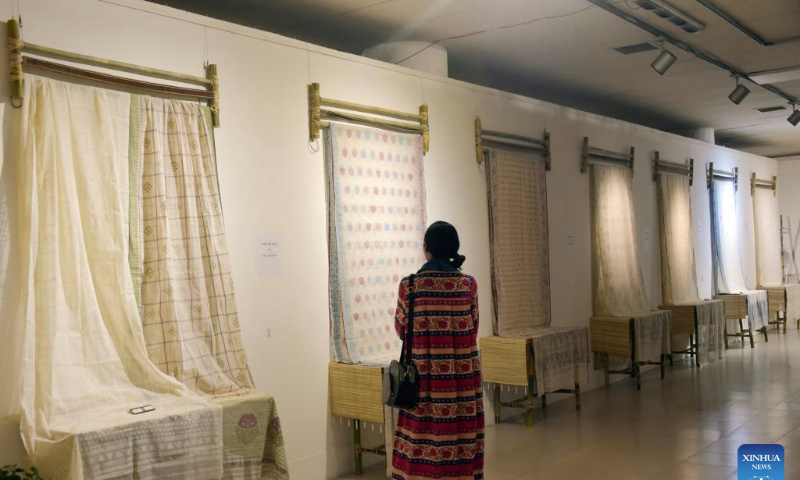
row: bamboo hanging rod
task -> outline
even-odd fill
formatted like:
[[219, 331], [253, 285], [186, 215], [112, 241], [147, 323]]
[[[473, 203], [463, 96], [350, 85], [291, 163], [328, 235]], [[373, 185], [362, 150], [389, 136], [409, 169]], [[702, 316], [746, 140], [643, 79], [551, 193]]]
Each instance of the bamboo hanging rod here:
[[[211, 109], [214, 126], [219, 126], [219, 85], [216, 64], [207, 65], [205, 77], [194, 76], [81, 54], [21, 41], [19, 23], [12, 18], [8, 23], [8, 46], [12, 100], [23, 101], [24, 67], [42, 70], [78, 78], [169, 95], [207, 100]], [[98, 72], [27, 56], [22, 53], [27, 53], [64, 60], [162, 79], [204, 86], [204, 90], [155, 83]]]
[[620, 166], [628, 168], [633, 172], [634, 167], [635, 151], [634, 147], [630, 147], [629, 153], [619, 153], [592, 147], [589, 146], [589, 138], [584, 136], [581, 163], [581, 173], [587, 172], [589, 164], [606, 164]]
[[87, 70], [69, 66], [32, 57], [23, 57], [23, 66], [79, 78], [91, 80], [103, 83], [132, 87], [171, 95], [212, 100], [214, 96], [213, 92], [202, 90], [178, 87], [132, 79], [125, 79], [104, 73]]
[[711, 188], [714, 181], [733, 182], [735, 190], [738, 190], [738, 167], [734, 167], [732, 171], [714, 169], [713, 162], [709, 162], [706, 173], [707, 177], [707, 188]]
[[542, 140], [529, 137], [490, 130], [483, 130], [479, 116], [475, 118], [475, 125], [476, 156], [478, 163], [483, 162], [485, 157], [484, 147], [499, 149], [510, 149], [528, 153], [532, 152], [541, 155], [545, 162], [546, 171], [550, 171], [551, 167], [550, 142], [550, 133], [545, 129]]
[[684, 176], [688, 177], [690, 186], [693, 186], [693, 173], [694, 159], [689, 159], [682, 163], [672, 162], [661, 159], [659, 151], [655, 151], [654, 155], [653, 176], [653, 182], [657, 181], [661, 173], [665, 173]]
[[777, 177], [772, 175], [772, 180], [757, 179], [755, 171], [751, 175], [751, 196], [754, 195], [755, 189], [758, 188], [769, 189], [773, 190], [773, 196], [776, 196], [777, 192]]
[[[428, 107], [425, 103], [419, 107], [419, 113], [409, 113], [383, 108], [321, 97], [319, 83], [313, 83], [308, 86], [309, 104], [309, 137], [311, 141], [320, 138], [320, 129], [329, 127], [330, 122], [339, 122], [370, 126], [403, 133], [413, 133], [422, 135], [423, 141], [423, 152], [429, 152], [429, 138]], [[321, 107], [329, 107], [337, 110], [325, 109]], [[385, 117], [397, 119], [393, 120], [379, 117]]]

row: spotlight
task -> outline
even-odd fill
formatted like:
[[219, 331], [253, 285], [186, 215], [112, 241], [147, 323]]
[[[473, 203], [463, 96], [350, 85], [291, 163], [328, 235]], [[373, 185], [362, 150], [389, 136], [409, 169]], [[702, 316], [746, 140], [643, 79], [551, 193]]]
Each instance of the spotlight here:
[[670, 52], [662, 47], [662, 51], [661, 52], [656, 59], [652, 62], [651, 67], [657, 72], [662, 75], [668, 70], [677, 59], [675, 55]]
[[739, 84], [739, 78], [737, 75], [736, 80], [736, 86], [734, 90], [730, 94], [728, 97], [734, 104], [738, 105], [749, 95], [750, 91], [747, 87]]
[[796, 106], [793, 102], [793, 110], [792, 114], [787, 118], [788, 122], [794, 126], [797, 126], [800, 121], [800, 111], [796, 110]]

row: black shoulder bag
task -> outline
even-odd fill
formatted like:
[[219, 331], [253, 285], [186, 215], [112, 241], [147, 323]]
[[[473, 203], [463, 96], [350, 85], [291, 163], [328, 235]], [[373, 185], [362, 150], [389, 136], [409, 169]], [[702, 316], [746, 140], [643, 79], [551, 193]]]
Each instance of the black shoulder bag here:
[[417, 368], [412, 359], [413, 337], [414, 302], [415, 297], [414, 286], [415, 275], [412, 274], [409, 279], [409, 286], [408, 301], [409, 305], [405, 337], [403, 341], [403, 347], [399, 361], [393, 360], [384, 373], [382, 396], [383, 403], [388, 406], [398, 408], [411, 408], [416, 406], [419, 393], [419, 381]]

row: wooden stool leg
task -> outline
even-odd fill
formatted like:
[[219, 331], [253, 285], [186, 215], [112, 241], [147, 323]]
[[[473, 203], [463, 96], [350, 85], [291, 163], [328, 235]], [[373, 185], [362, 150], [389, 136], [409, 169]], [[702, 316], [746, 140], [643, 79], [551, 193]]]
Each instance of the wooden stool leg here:
[[666, 355], [662, 354], [661, 356], [660, 369], [660, 376], [662, 380], [665, 378], [665, 369], [666, 359]]
[[546, 395], [547, 394], [542, 394], [542, 408], [545, 409], [547, 408]]
[[609, 381], [610, 374], [609, 371], [609, 355], [605, 353], [604, 366], [604, 374], [605, 386], [608, 387], [610, 382]]
[[576, 411], [580, 411], [581, 407], [581, 397], [580, 384], [576, 382], [575, 385], [575, 395]]
[[500, 424], [501, 420], [501, 407], [502, 409], [501, 400], [501, 388], [499, 384], [495, 383], [494, 386], [494, 406], [495, 422]]
[[634, 364], [634, 375], [636, 379], [636, 383], [637, 391], [641, 390], [641, 375], [640, 368], [638, 364]]
[[361, 425], [360, 420], [356, 419], [353, 422], [354, 451], [355, 467], [355, 471], [356, 475], [363, 475], [363, 459], [361, 437]]

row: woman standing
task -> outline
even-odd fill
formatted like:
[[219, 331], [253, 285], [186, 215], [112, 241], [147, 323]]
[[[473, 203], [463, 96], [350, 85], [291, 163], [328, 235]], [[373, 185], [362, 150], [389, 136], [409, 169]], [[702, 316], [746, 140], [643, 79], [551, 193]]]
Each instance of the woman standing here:
[[[414, 305], [412, 358], [419, 372], [419, 400], [415, 408], [400, 410], [395, 434], [392, 478], [398, 480], [446, 479], [451, 480], [483, 480], [484, 418], [479, 354], [477, 349], [478, 311], [477, 285], [473, 277], [459, 272], [466, 257], [458, 253], [460, 245], [456, 229], [451, 224], [439, 221], [431, 225], [426, 232], [424, 245], [427, 262], [414, 278], [413, 300]], [[409, 278], [405, 277], [400, 284], [395, 324], [398, 335], [404, 339], [408, 321]]]

